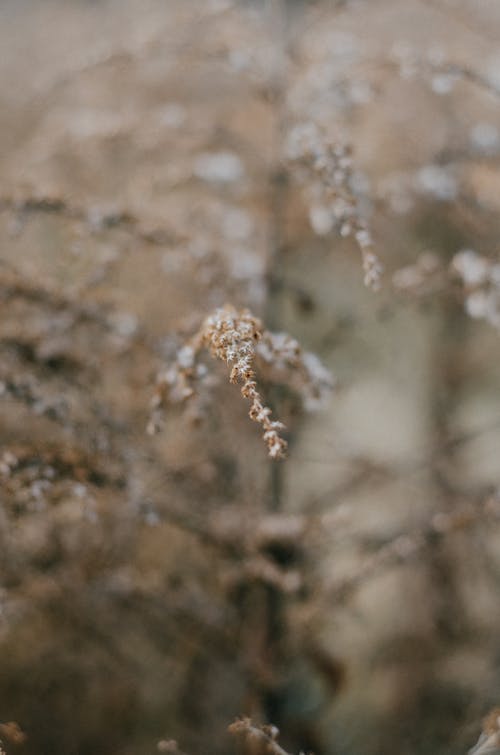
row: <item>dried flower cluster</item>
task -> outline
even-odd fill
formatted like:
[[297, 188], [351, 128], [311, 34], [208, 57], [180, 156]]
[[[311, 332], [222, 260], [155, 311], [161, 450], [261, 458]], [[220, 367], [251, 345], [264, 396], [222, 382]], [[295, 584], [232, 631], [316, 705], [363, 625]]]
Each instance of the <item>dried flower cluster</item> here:
[[153, 434], [158, 426], [158, 409], [170, 403], [177, 403], [191, 397], [195, 391], [193, 384], [205, 375], [206, 367], [197, 363], [197, 356], [203, 349], [207, 349], [212, 357], [224, 361], [231, 369], [229, 378], [231, 383], [242, 383], [241, 394], [251, 401], [250, 418], [261, 425], [264, 431], [263, 436], [270, 456], [275, 459], [284, 457], [287, 445], [280, 433], [284, 428], [283, 423], [270, 419], [271, 411], [264, 403], [257, 386], [254, 368], [256, 345], [262, 336], [262, 323], [247, 311], [238, 312], [235, 308], [227, 306], [218, 310], [204, 320], [200, 329], [178, 353], [176, 363], [158, 378], [156, 395], [153, 400], [153, 417], [148, 426], [148, 431]]
[[263, 430], [263, 436], [271, 459], [283, 458], [286, 452], [287, 444], [280, 434], [284, 427], [282, 423], [271, 419], [271, 409], [265, 405], [257, 386], [254, 368], [256, 344], [262, 337], [262, 323], [246, 310], [239, 312], [229, 307], [218, 310], [204, 321], [197, 344], [198, 348], [207, 348], [213, 357], [222, 360], [231, 367], [230, 383], [242, 383], [241, 392], [243, 397], [251, 401], [249, 417], [254, 421], [260, 424]]
[[288, 444], [281, 435], [284, 426], [281, 422], [271, 419], [271, 409], [265, 404], [257, 384], [255, 367], [258, 356], [268, 371], [267, 378], [272, 382], [285, 382], [291, 377], [292, 385], [303, 395], [305, 407], [310, 408], [318, 404], [332, 387], [332, 377], [314, 355], [303, 353], [297, 342], [284, 334], [273, 334], [264, 330], [261, 321], [246, 310], [237, 310], [230, 305], [218, 309], [204, 320], [199, 330], [178, 352], [174, 363], [158, 376], [156, 392], [152, 402], [152, 416], [147, 429], [152, 435], [161, 427], [162, 411], [166, 406], [185, 402], [200, 393], [200, 386], [210, 387], [211, 378], [205, 365], [199, 361], [200, 352], [207, 350], [213, 358], [223, 361], [230, 367], [230, 383], [242, 383], [241, 394], [251, 402], [249, 417], [262, 426], [264, 439], [271, 459], [284, 458]]
[[288, 158], [296, 165], [299, 179], [307, 180], [310, 197], [310, 220], [314, 231], [320, 235], [326, 235], [336, 228], [343, 238], [353, 235], [362, 255], [365, 285], [375, 290], [379, 289], [381, 284], [382, 266], [374, 250], [371, 234], [361, 210], [353, 189], [353, 171], [351, 150], [349, 146], [333, 142], [314, 123], [296, 125], [290, 132], [287, 151]]

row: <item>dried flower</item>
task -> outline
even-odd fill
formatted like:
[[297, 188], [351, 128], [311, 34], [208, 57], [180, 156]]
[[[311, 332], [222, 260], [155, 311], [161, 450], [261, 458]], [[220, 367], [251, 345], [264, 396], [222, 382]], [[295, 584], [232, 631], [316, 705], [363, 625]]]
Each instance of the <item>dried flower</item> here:
[[210, 377], [204, 364], [199, 362], [199, 355], [204, 350], [208, 350], [212, 357], [226, 363], [230, 368], [230, 382], [241, 384], [241, 395], [251, 402], [249, 413], [251, 419], [261, 425], [270, 457], [274, 459], [284, 458], [288, 445], [281, 435], [284, 426], [281, 422], [271, 419], [272, 410], [265, 404], [258, 387], [255, 368], [257, 359], [271, 382], [291, 385], [301, 396], [306, 409], [316, 408], [331, 390], [333, 385], [332, 376], [315, 355], [303, 351], [296, 340], [283, 333], [274, 334], [264, 329], [261, 321], [247, 310], [237, 310], [229, 305], [218, 309], [204, 320], [199, 330], [177, 353], [174, 363], [158, 376], [156, 393], [152, 401], [152, 413], [148, 428], [150, 434], [156, 433], [162, 425], [162, 410], [166, 405], [184, 403], [197, 395], [202, 384], [210, 385]]
[[321, 235], [327, 234], [334, 228], [338, 228], [340, 235], [344, 237], [353, 235], [362, 256], [365, 285], [375, 290], [379, 289], [381, 284], [382, 266], [373, 249], [373, 241], [353, 190], [353, 175], [351, 151], [349, 146], [332, 142], [313, 122], [305, 124], [299, 124], [291, 131], [288, 146], [288, 157], [302, 169], [301, 175], [305, 175], [310, 180], [310, 189], [313, 199], [310, 211], [311, 223], [315, 231]]
[[200, 351], [207, 349], [214, 358], [224, 361], [230, 368], [230, 383], [242, 383], [241, 394], [251, 402], [249, 417], [263, 427], [263, 437], [271, 457], [276, 459], [284, 457], [288, 443], [279, 434], [284, 428], [282, 423], [271, 419], [271, 409], [265, 405], [257, 386], [254, 364], [256, 353], [256, 345], [262, 337], [262, 323], [246, 310], [238, 311], [229, 305], [217, 310], [204, 320], [200, 329], [178, 353], [175, 364], [159, 377], [156, 394], [153, 400], [154, 415], [147, 429], [151, 434], [158, 429], [157, 410], [166, 404], [184, 401], [193, 395], [195, 381], [204, 376], [202, 366], [197, 363], [196, 359]]

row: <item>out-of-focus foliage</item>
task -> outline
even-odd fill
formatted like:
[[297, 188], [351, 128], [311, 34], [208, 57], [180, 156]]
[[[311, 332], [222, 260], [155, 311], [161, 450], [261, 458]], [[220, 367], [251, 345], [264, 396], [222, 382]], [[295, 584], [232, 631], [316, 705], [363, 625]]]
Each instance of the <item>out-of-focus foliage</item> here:
[[191, 755], [313, 751], [317, 755], [448, 755], [467, 752], [483, 731], [473, 753], [495, 752], [499, 716], [483, 718], [500, 700], [499, 526], [500, 510], [500, 259], [498, 255], [500, 196], [500, 7], [497, 0], [93, 0], [4, 0], [0, 4], [0, 705], [0, 744], [8, 755], [187, 752]]

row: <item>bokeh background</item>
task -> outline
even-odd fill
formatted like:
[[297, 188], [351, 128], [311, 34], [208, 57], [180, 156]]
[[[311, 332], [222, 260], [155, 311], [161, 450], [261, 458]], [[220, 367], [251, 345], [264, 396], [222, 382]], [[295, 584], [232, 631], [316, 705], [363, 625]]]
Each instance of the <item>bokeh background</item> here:
[[[478, 737], [482, 718], [500, 699], [500, 544], [498, 490], [500, 483], [500, 280], [498, 256], [500, 177], [500, 7], [497, 0], [349, 0], [316, 2], [192, 0], [1, 0], [0, 10], [0, 721], [17, 721], [26, 737], [1, 735], [7, 754], [154, 754], [171, 738], [192, 755], [238, 752], [225, 728], [239, 714], [279, 725], [283, 747], [325, 755], [465, 754]], [[315, 413], [303, 413], [291, 387], [265, 386], [274, 410], [286, 420], [291, 451], [286, 462], [271, 462], [235, 386], [228, 386], [223, 366], [207, 362], [215, 383], [195, 414], [174, 406], [154, 439], [145, 432], [157, 374], [211, 310], [228, 302], [252, 309], [272, 331], [287, 331], [332, 370], [336, 389]], [[350, 184], [385, 269], [379, 293], [364, 287], [359, 251], [351, 236], [343, 238], [317, 184], [290, 159], [290, 145], [300, 129], [317, 129], [353, 150]], [[455, 260], [465, 249], [469, 266], [460, 278]]]

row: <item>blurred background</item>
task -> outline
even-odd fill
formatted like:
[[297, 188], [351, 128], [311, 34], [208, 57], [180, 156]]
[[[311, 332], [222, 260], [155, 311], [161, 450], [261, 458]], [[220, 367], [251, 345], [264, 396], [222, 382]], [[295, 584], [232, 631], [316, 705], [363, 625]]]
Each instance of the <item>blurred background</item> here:
[[[500, 170], [500, 6], [497, 0], [201, 0], [3, 0], [0, 4], [0, 708], [0, 738], [8, 755], [145, 754], [164, 750], [172, 738], [190, 755], [248, 752], [225, 731], [239, 714], [279, 726], [284, 749], [318, 755], [465, 754], [478, 738], [482, 719], [500, 699], [500, 340]], [[165, 408], [162, 432], [152, 438], [146, 432], [157, 377], [210, 312], [226, 303], [251, 309], [273, 332], [287, 332], [331, 371], [335, 387], [312, 412], [304, 412], [294, 381], [262, 377], [263, 394], [287, 427], [289, 460], [272, 462], [224, 365], [205, 359], [209, 377], [198, 399]], [[369, 229], [384, 271], [379, 292], [364, 287], [359, 232]]]

